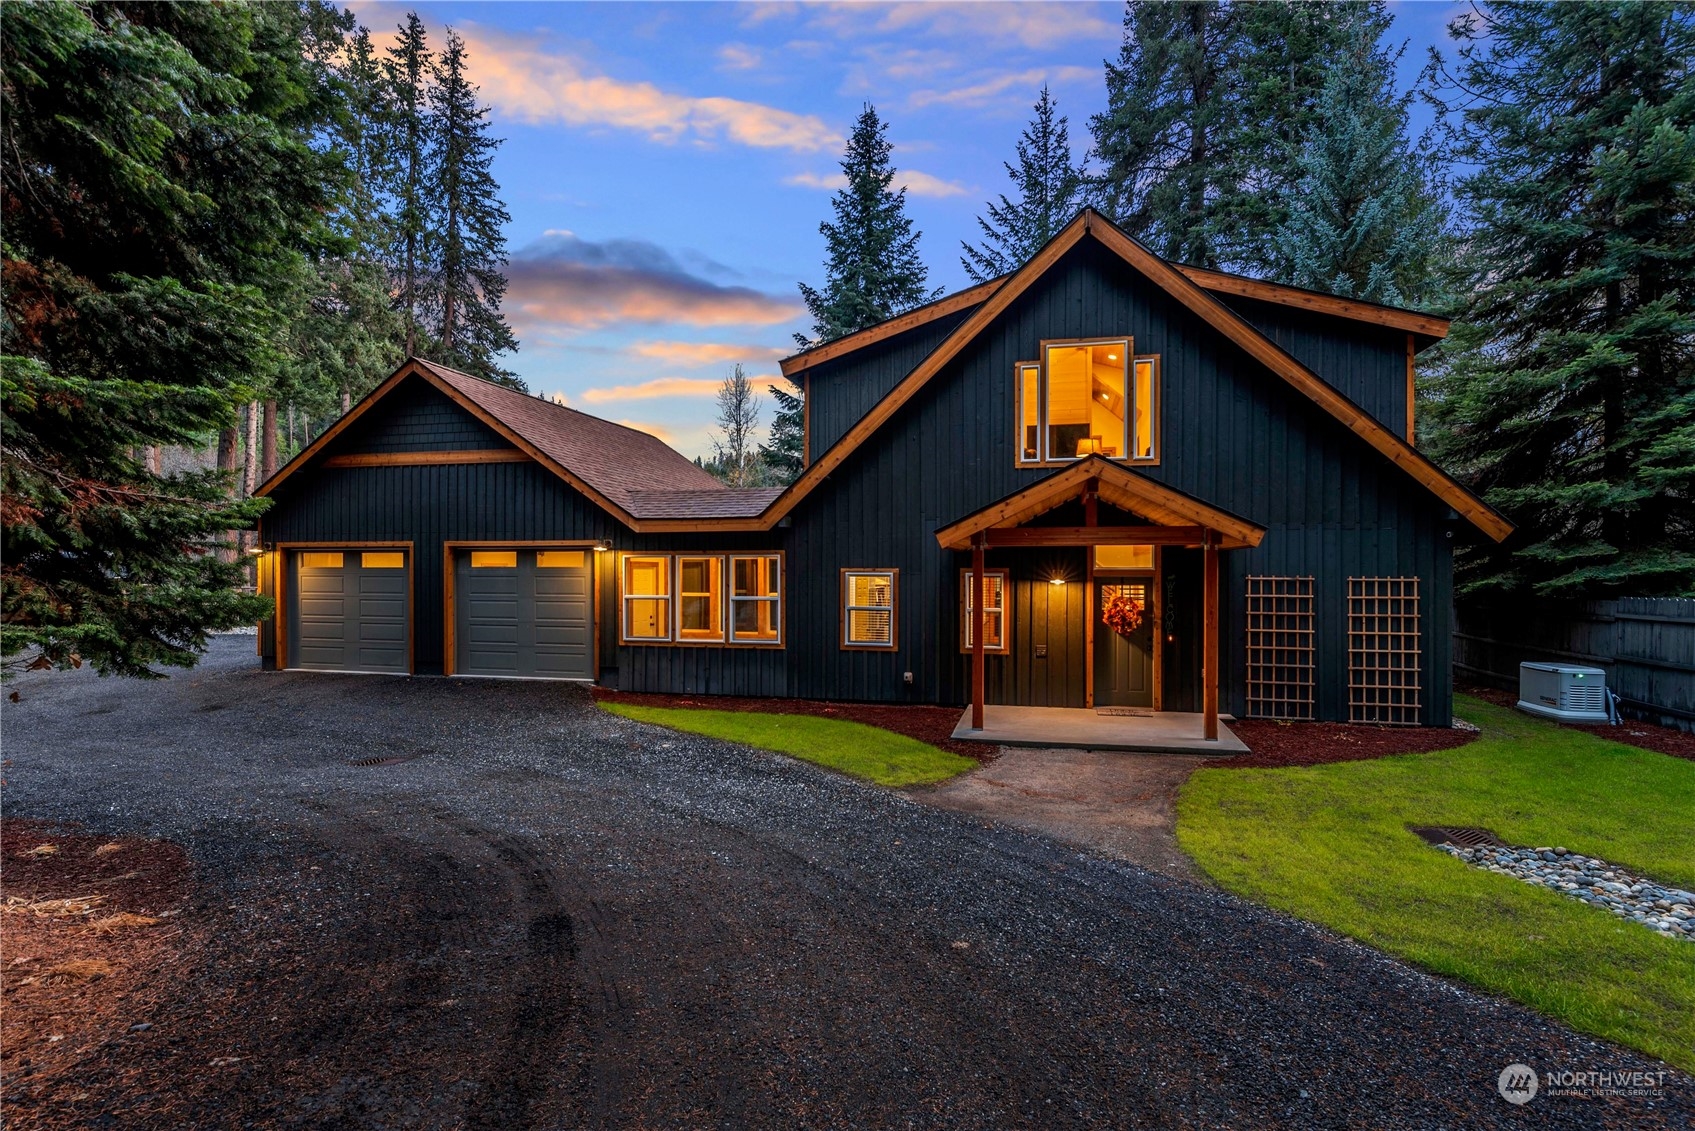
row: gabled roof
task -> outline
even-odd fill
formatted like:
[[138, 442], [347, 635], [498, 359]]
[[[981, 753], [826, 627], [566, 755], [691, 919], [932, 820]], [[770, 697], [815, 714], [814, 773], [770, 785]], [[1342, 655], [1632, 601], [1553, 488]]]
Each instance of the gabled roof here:
[[1226, 549], [1258, 546], [1267, 529], [1156, 481], [1119, 463], [1096, 454], [1048, 476], [935, 532], [942, 548], [960, 550], [969, 548], [973, 536], [990, 529], [1018, 526], [1069, 501], [1075, 500], [1091, 479], [1096, 481], [1099, 498], [1118, 508], [1141, 516], [1160, 526], [1199, 526], [1222, 534], [1221, 547]]
[[732, 490], [654, 436], [418, 358], [411, 358], [254, 493], [271, 495], [282, 482], [309, 463], [352, 424], [406, 379], [416, 376], [433, 386], [538, 462], [635, 530], [681, 529], [704, 519], [739, 519], [755, 521], [776, 495], [776, 490]]
[[[1411, 333], [1418, 339], [1419, 350], [1447, 336], [1450, 320], [1429, 314], [1183, 264], [1171, 264], [1194, 284], [1212, 293], [1234, 295]], [[997, 277], [839, 339], [794, 354], [780, 361], [782, 374], [790, 376], [959, 311], [983, 303], [1011, 274]]]
[[761, 518], [768, 525], [784, 517], [1047, 271], [1084, 238], [1095, 239], [1357, 435], [1495, 541], [1503, 540], [1514, 528], [1505, 518], [1430, 462], [1410, 444], [1312, 372], [1178, 270], [1130, 238], [1091, 208], [1087, 208], [1019, 270], [1004, 278], [992, 293], [932, 352], [802, 474]]

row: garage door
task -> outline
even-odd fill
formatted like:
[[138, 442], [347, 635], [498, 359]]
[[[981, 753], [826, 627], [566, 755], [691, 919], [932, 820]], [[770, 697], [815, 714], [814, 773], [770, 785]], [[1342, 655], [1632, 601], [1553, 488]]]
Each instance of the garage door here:
[[460, 550], [455, 561], [455, 674], [523, 678], [591, 680], [591, 554], [583, 549], [523, 549]]
[[345, 550], [294, 551], [290, 561], [288, 667], [312, 670], [406, 674], [410, 671], [409, 622], [409, 572], [406, 550]]

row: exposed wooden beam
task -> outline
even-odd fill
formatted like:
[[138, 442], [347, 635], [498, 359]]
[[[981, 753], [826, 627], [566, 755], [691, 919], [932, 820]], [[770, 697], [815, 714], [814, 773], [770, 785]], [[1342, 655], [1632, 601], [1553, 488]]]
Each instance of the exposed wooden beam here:
[[1448, 319], [1374, 304], [1191, 266], [1183, 265], [1175, 268], [1197, 285], [1211, 292], [1234, 295], [1410, 332], [1438, 339], [1446, 338], [1449, 330]]
[[1201, 546], [1206, 529], [1198, 526], [1087, 526], [1083, 527], [1029, 527], [997, 528], [984, 531], [982, 537], [989, 547], [1062, 547], [1136, 544], [1188, 546]]
[[[988, 582], [985, 569], [985, 540], [980, 536], [973, 542], [973, 566], [972, 581], [974, 596], [972, 618], [972, 729], [981, 731], [984, 727], [986, 685], [984, 624]], [[1003, 600], [1002, 623], [1003, 638], [1007, 631], [1005, 605], [1011, 603]]]
[[470, 464], [517, 463], [532, 462], [532, 457], [519, 449], [502, 449], [366, 453], [354, 453], [326, 457], [322, 466], [329, 468], [359, 468], [393, 466], [420, 466]]
[[1203, 553], [1203, 715], [1204, 737], [1205, 741], [1217, 741], [1219, 734], [1219, 552], [1215, 537], [1207, 531]]

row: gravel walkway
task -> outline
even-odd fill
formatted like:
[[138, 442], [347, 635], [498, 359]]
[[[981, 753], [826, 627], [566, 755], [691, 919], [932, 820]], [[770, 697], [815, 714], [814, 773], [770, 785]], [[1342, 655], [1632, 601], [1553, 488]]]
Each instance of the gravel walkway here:
[[[209, 928], [184, 995], [86, 1054], [87, 1091], [8, 1084], [8, 1127], [100, 1119], [99, 1126], [570, 1127], [1671, 1127], [1695, 1122], [1695, 1083], [1672, 1073], [1658, 1101], [1541, 1096], [1520, 1109], [1496, 1095], [1501, 1068], [1655, 1070], [1663, 1067], [1227, 896], [751, 750], [643, 726], [593, 711], [585, 692], [544, 684], [259, 673], [247, 638], [220, 638], [201, 669], [150, 685], [80, 674], [26, 676], [5, 713], [8, 815], [81, 822], [97, 833], [165, 836], [184, 844], [200, 870], [194, 917]], [[365, 770], [348, 761], [390, 754], [417, 760]]]

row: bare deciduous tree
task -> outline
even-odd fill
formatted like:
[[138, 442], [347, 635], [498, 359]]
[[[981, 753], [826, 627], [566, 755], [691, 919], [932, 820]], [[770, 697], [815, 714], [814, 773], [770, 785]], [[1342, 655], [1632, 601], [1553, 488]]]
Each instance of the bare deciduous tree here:
[[757, 431], [761, 409], [753, 385], [738, 362], [732, 375], [726, 377], [717, 394], [719, 434], [713, 437], [715, 473], [731, 487], [751, 487], [764, 485], [767, 470], [759, 456]]

